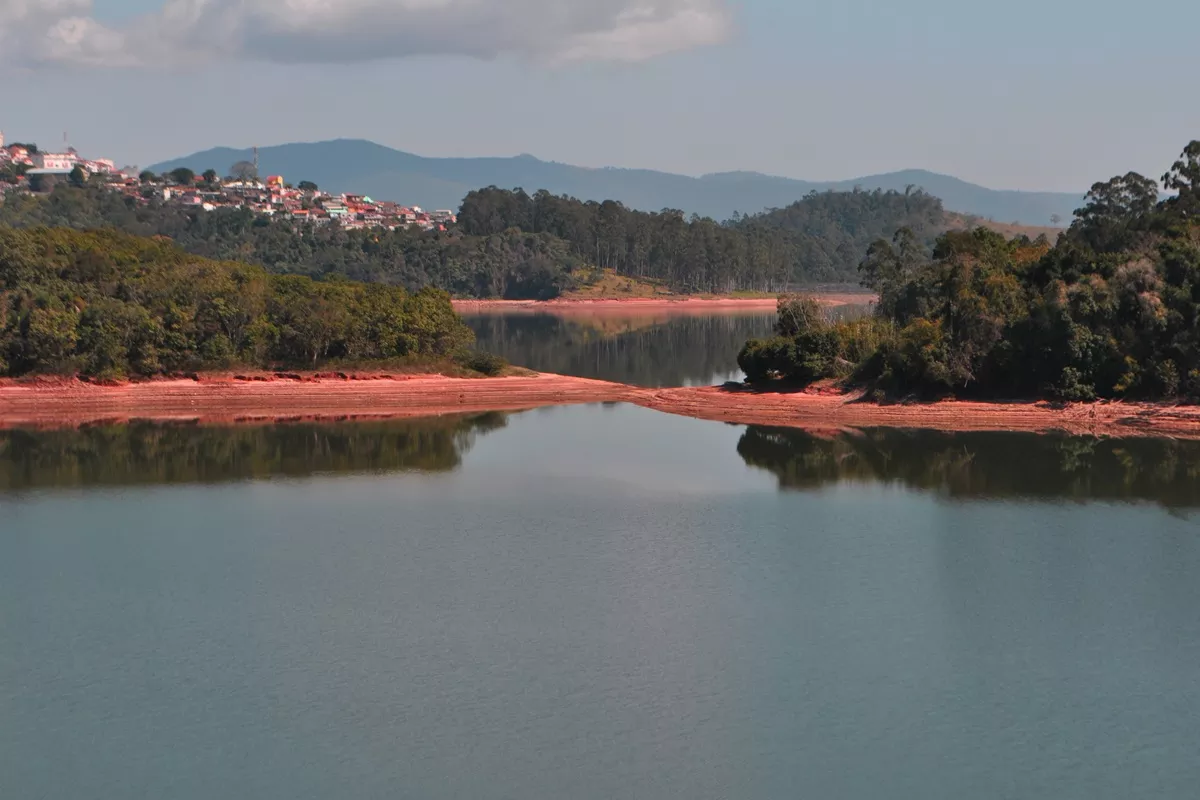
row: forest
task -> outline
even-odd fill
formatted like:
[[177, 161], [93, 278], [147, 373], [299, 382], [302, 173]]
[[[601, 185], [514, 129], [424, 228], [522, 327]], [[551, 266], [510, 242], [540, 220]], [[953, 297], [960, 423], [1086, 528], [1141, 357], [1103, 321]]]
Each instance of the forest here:
[[633, 211], [616, 202], [585, 202], [540, 191], [531, 196], [520, 190], [482, 189], [466, 196], [457, 225], [446, 231], [401, 230], [345, 230], [335, 225], [300, 225], [229, 207], [208, 212], [169, 205], [153, 199], [143, 203], [99, 187], [62, 184], [43, 195], [10, 195], [0, 207], [0, 226], [31, 227], [113, 228], [140, 236], [167, 236], [189, 253], [219, 260], [234, 259], [261, 265], [273, 273], [339, 277], [405, 287], [411, 292], [431, 286], [465, 298], [551, 299], [577, 286], [594, 267], [612, 269], [622, 276], [659, 282], [677, 292], [779, 291], [794, 285], [855, 282], [857, 265], [873, 240], [907, 228], [928, 245], [947, 225], [940, 201], [919, 191], [815, 193], [786, 208], [720, 223], [670, 210], [654, 213]]
[[[879, 396], [1046, 397], [1075, 402], [1106, 398], [1200, 400], [1200, 149], [1200, 141], [1192, 141], [1159, 182], [1132, 172], [1092, 186], [1071, 227], [1054, 243], [1010, 240], [985, 229], [944, 233], [929, 254], [916, 233], [906, 230], [872, 244], [859, 269], [863, 284], [879, 293], [875, 316], [848, 322], [830, 322], [810, 297], [781, 298], [775, 339], [748, 341], [738, 359], [752, 383], [780, 379], [804, 383], [833, 378], [866, 387]], [[1160, 182], [1169, 194], [1160, 198]]]
[[491, 187], [468, 194], [459, 213], [459, 225], [465, 234], [487, 236], [513, 230], [551, 236], [566, 243], [571, 254], [579, 261], [633, 278], [660, 281], [677, 291], [722, 293], [743, 289], [778, 291], [795, 284], [854, 282], [856, 266], [873, 240], [906, 228], [929, 244], [947, 225], [941, 201], [916, 189], [905, 192], [866, 191], [813, 193], [787, 208], [736, 218], [724, 223], [671, 210], [653, 213], [630, 210], [616, 201], [585, 202], [540, 191], [531, 196], [520, 190], [510, 191]]
[[114, 231], [81, 231], [65, 228], [0, 229], [0, 376], [56, 374], [109, 378], [142, 377], [245, 366], [313, 368], [331, 362], [358, 363], [405, 359], [422, 363], [459, 358], [467, 362], [474, 336], [452, 309], [448, 293], [430, 288], [411, 293], [402, 288], [355, 283], [344, 279], [316, 281], [304, 276], [270, 274], [261, 267], [230, 261], [215, 261], [191, 255], [166, 240], [137, 237]]

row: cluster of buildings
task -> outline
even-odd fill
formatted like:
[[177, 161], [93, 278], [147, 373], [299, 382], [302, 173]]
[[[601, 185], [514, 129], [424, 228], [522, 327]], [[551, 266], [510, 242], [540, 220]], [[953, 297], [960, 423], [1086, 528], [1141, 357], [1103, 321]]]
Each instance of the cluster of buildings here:
[[25, 175], [45, 175], [68, 176], [79, 166], [90, 174], [112, 174], [117, 172], [114, 162], [109, 159], [83, 159], [74, 148], [67, 147], [63, 152], [45, 152], [20, 143], [6, 144], [4, 136], [0, 131], [0, 169], [12, 166], [25, 168], [21, 171]]
[[[210, 184], [198, 176], [191, 186], [168, 182], [156, 187], [164, 203], [209, 211], [221, 208], [246, 208], [255, 213], [300, 224], [333, 225], [346, 229], [380, 228], [390, 230], [412, 226], [428, 230], [445, 230], [445, 225], [457, 222], [455, 212], [448, 210], [427, 211], [417, 206], [405, 206], [394, 202], [374, 200], [366, 195], [346, 194], [335, 195], [316, 189], [298, 189], [285, 182], [283, 176], [270, 176], [264, 182], [257, 179], [221, 181]], [[125, 179], [123, 190], [135, 196], [145, 196], [141, 181]]]
[[312, 187], [296, 188], [286, 182], [282, 176], [271, 176], [264, 181], [254, 178], [207, 181], [199, 175], [184, 183], [178, 182], [184, 175], [151, 177], [132, 174], [137, 169], [118, 170], [110, 159], [84, 159], [71, 147], [60, 153], [52, 153], [21, 144], [6, 145], [0, 132], [0, 198], [5, 190], [29, 188], [28, 177], [38, 175], [67, 177], [80, 167], [90, 176], [102, 176], [106, 187], [142, 204], [158, 200], [165, 204], [205, 211], [227, 208], [246, 208], [256, 214], [290, 221], [296, 224], [335, 225], [345, 229], [379, 228], [389, 230], [414, 226], [427, 230], [441, 230], [458, 220], [451, 210], [426, 211], [418, 206], [407, 206], [353, 194], [333, 195]]

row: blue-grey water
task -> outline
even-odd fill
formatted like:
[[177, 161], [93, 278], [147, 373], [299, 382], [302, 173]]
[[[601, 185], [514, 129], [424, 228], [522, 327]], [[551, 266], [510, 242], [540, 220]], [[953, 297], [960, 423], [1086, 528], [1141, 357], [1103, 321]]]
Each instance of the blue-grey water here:
[[0, 433], [0, 798], [681, 798], [1012, 799], [1195, 798], [1200, 770], [1200, 455], [1195, 443], [870, 431], [838, 437], [700, 422], [629, 407], [596, 406], [426, 422], [226, 429], [181, 426]]
[[771, 336], [776, 318], [774, 313], [741, 313], [706, 315], [634, 312], [623, 314], [607, 312], [592, 316], [490, 312], [467, 315], [465, 319], [476, 335], [478, 348], [501, 356], [513, 364], [539, 371], [653, 387], [715, 384], [744, 378], [737, 364], [737, 355], [747, 339]]

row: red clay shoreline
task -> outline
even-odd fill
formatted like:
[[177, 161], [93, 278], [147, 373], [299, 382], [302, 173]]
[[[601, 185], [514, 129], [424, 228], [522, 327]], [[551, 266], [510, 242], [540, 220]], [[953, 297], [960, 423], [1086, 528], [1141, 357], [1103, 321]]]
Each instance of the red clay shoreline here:
[[883, 405], [864, 401], [856, 394], [825, 391], [763, 392], [721, 387], [650, 389], [552, 374], [468, 379], [430, 375], [394, 376], [360, 373], [341, 376], [206, 376], [105, 386], [72, 380], [0, 381], [0, 428], [63, 427], [142, 420], [214, 423], [404, 418], [498, 411], [521, 411], [539, 407], [620, 401], [671, 414], [707, 420], [831, 431], [879, 427], [940, 430], [950, 432], [991, 431], [1061, 432], [1092, 436], [1200, 438], [1200, 406], [1116, 402], [1060, 405], [1043, 402], [999, 403], [961, 401]]

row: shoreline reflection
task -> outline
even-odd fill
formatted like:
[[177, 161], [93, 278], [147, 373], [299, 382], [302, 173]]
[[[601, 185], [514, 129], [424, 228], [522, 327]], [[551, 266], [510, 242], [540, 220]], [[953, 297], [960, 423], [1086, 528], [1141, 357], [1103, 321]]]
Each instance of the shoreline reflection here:
[[912, 489], [937, 492], [951, 498], [1148, 502], [1179, 509], [1200, 507], [1200, 442], [1150, 438], [1106, 439], [1049, 434], [993, 432], [955, 433], [878, 428], [824, 435], [793, 429], [749, 426], [738, 444], [738, 452], [747, 465], [769, 471], [778, 478], [780, 490], [808, 490], [845, 482], [896, 484]]

